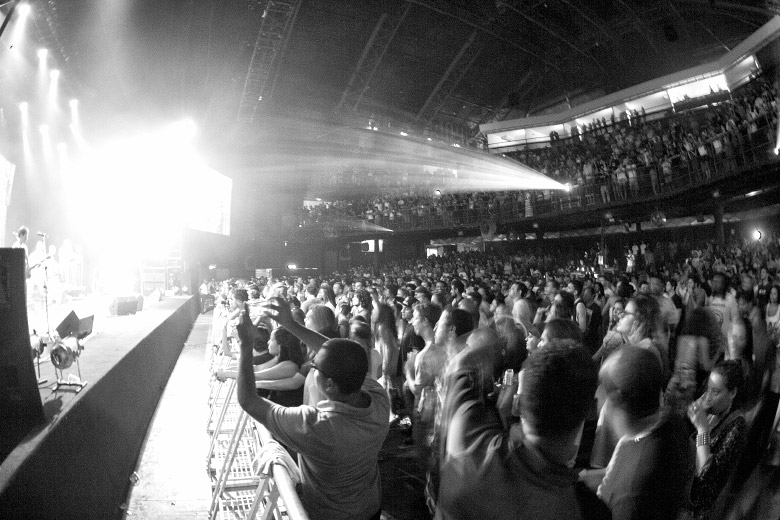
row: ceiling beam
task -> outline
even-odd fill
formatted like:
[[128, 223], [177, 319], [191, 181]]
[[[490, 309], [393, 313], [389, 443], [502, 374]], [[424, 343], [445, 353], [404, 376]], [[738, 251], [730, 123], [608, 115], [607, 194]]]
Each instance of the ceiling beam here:
[[377, 71], [381, 62], [398, 30], [411, 9], [411, 4], [407, 4], [403, 10], [394, 12], [392, 16], [386, 13], [382, 14], [366, 44], [363, 51], [337, 106], [337, 110], [347, 105], [351, 110], [357, 110]]
[[[547, 59], [542, 53], [532, 50], [511, 39], [503, 37], [484, 26], [469, 18], [464, 14], [457, 14], [454, 12], [450, 12], [428, 0], [405, 0], [409, 3], [415, 4], [450, 18], [455, 19], [495, 39], [513, 47], [527, 55], [531, 56], [544, 63], [551, 68], [560, 72], [564, 72], [563, 68], [559, 65], [551, 60]], [[452, 6], [451, 10], [456, 10]]]
[[416, 115], [416, 120], [422, 120], [426, 123], [430, 122], [447, 99], [452, 94], [462, 78], [466, 74], [473, 64], [481, 51], [481, 46], [475, 43], [478, 33], [475, 29], [471, 34], [452, 61], [427, 99]]
[[516, 8], [507, 1], [503, 1], [501, 5], [509, 9], [529, 22], [535, 25], [551, 35], [569, 47], [577, 53], [589, 60], [593, 61], [598, 67], [605, 71], [604, 67], [598, 60], [581, 49], [580, 47], [559, 34], [555, 30], [543, 23], [535, 17], [528, 14], [522, 10]]
[[688, 4], [697, 5], [707, 9], [728, 9], [728, 10], [767, 16], [771, 16], [775, 14], [770, 9], [746, 5], [739, 1], [734, 2], [730, 1], [704, 0], [674, 0], [680, 4]]

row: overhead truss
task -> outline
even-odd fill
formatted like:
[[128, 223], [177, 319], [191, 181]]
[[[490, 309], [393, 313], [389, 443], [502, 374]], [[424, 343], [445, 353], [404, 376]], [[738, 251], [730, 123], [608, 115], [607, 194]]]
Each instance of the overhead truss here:
[[301, 4], [301, 0], [267, 0], [264, 5], [259, 28], [243, 89], [237, 118], [241, 122], [252, 122], [260, 102], [270, 100], [274, 92], [281, 62]]
[[404, 9], [388, 14], [382, 14], [365, 46], [361, 56], [339, 101], [337, 109], [345, 108], [353, 110], [357, 110], [375, 75], [392, 41], [411, 8], [411, 4], [407, 3]]
[[452, 95], [457, 86], [476, 60], [483, 47], [476, 42], [478, 31], [474, 30], [461, 48], [427, 99], [425, 103], [418, 112], [416, 116], [416, 120], [429, 123], [439, 111], [440, 109]]

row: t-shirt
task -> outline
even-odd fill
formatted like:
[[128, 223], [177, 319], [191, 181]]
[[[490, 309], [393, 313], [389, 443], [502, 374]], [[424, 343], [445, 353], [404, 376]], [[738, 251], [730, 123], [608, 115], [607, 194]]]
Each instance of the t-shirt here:
[[675, 520], [681, 507], [686, 503], [693, 476], [695, 449], [687, 435], [681, 418], [669, 415], [663, 418], [657, 427], [645, 435], [635, 438], [621, 438], [616, 447], [599, 490], [598, 494], [609, 507], [615, 520]]
[[707, 307], [711, 310], [721, 327], [724, 338], [729, 338], [732, 326], [739, 318], [739, 310], [735, 297], [729, 293], [726, 293], [725, 297], [711, 296], [708, 300]]
[[390, 405], [386, 392], [376, 381], [366, 378], [361, 389], [372, 399], [368, 408], [358, 408], [339, 402], [328, 400], [319, 401], [315, 407], [306, 405], [290, 408], [273, 405], [267, 414], [264, 424], [278, 440], [299, 454], [299, 464], [302, 476], [302, 502], [311, 519], [336, 520], [368, 519], [381, 509], [381, 483], [378, 464], [378, 455], [389, 430]]

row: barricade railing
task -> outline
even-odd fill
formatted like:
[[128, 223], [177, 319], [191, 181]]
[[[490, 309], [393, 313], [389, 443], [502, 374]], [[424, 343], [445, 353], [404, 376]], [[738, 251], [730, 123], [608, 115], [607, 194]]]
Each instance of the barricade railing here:
[[[276, 519], [307, 520], [308, 516], [300, 501], [291, 476], [284, 465], [272, 461], [261, 468], [267, 449], [274, 445], [272, 435], [265, 427], [248, 417], [238, 404], [236, 394], [236, 379], [229, 378], [223, 382], [212, 376], [218, 368], [227, 368], [232, 358], [219, 347], [207, 349], [206, 365], [209, 371], [210, 387], [208, 404], [209, 411], [206, 429], [210, 439], [207, 457], [207, 471], [212, 481], [212, 498], [209, 510], [209, 519]], [[212, 326], [224, 327], [224, 317], [216, 314]]]

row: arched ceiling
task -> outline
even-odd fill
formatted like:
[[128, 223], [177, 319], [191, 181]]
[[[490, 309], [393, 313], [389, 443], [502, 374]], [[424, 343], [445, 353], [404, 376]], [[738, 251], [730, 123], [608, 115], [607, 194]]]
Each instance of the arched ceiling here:
[[[49, 48], [53, 66], [62, 69], [61, 88], [65, 96], [78, 98], [86, 137], [100, 136], [121, 127], [192, 116], [201, 130], [210, 165], [231, 176], [249, 178], [255, 191], [245, 190], [248, 183], [235, 190], [249, 209], [261, 198], [271, 206], [269, 191], [290, 195], [277, 205], [295, 205], [291, 192], [308, 190], [309, 176], [288, 174], [279, 165], [299, 164], [298, 171], [328, 167], [321, 158], [334, 150], [348, 152], [356, 134], [335, 130], [330, 121], [363, 120], [372, 114], [379, 127], [392, 120], [396, 131], [408, 124], [431, 128], [432, 135], [443, 129], [466, 136], [474, 135], [479, 123], [544, 113], [574, 106], [640, 82], [715, 60], [778, 13], [778, 0], [27, 0], [33, 6], [30, 33], [39, 45]], [[285, 29], [265, 35], [279, 44], [261, 101], [256, 98], [251, 125], [238, 121], [258, 37], [276, 9], [284, 5], [295, 7]], [[0, 61], [0, 126], [0, 139], [20, 112], [14, 109], [29, 96], [34, 84]], [[31, 47], [26, 74], [35, 76], [35, 48]], [[0, 0], [0, 16], [4, 16], [12, 2]], [[392, 150], [401, 157], [401, 146]]]
[[[258, 120], [265, 111], [276, 114], [375, 114], [378, 119], [410, 120], [424, 126], [448, 125], [472, 132], [480, 122], [518, 117], [573, 106], [627, 86], [713, 60], [729, 50], [772, 17], [774, 2], [755, 0], [329, 0], [32, 0], [38, 37], [60, 55], [71, 91], [108, 111], [189, 114], [202, 123], [224, 124], [237, 119], [255, 42], [269, 5], [284, 3], [299, 4], [274, 62], [272, 84], [258, 105]], [[361, 88], [350, 96], [350, 84]]]

